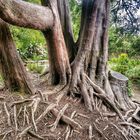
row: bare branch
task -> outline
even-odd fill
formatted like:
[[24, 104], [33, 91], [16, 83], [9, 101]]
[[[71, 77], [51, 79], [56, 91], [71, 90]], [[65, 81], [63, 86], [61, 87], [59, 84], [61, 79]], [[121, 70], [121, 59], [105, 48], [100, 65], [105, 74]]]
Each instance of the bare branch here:
[[35, 4], [32, 4], [27, 2], [15, 0], [0, 0], [0, 18], [1, 18], [5, 21], [11, 24], [23, 27], [31, 28], [35, 29], [44, 30], [52, 27], [53, 25], [53, 14], [51, 10], [47, 7], [40, 6]]

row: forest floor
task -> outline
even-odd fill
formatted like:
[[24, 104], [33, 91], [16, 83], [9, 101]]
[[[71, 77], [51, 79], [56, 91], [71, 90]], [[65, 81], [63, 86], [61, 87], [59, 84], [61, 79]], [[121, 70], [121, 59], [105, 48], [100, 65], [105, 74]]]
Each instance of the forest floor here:
[[[92, 113], [85, 108], [84, 104], [82, 99], [78, 97], [73, 98], [67, 95], [66, 89], [60, 92], [56, 90], [61, 87], [55, 87], [47, 86], [46, 82], [43, 82], [44, 78], [40, 79], [38, 75], [32, 75], [32, 79], [34, 82], [35, 87], [37, 87], [42, 93], [33, 96], [25, 95], [21, 93], [12, 93], [8, 90], [1, 90], [0, 93], [0, 140], [140, 140], [139, 129], [140, 131], [139, 124], [135, 124], [138, 126], [138, 131], [132, 131], [136, 133], [132, 134], [131, 127], [124, 127], [120, 124], [121, 122], [117, 114], [112, 111], [108, 108], [105, 113], [100, 110], [101, 104], [97, 104], [96, 107], [97, 107]], [[130, 117], [133, 112], [132, 111], [127, 114]], [[121, 113], [125, 116], [127, 113]]]

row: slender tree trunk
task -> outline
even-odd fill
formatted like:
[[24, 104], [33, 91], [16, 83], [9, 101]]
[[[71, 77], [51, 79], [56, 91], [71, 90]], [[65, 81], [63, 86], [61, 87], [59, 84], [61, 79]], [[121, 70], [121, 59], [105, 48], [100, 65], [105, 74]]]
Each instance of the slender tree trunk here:
[[74, 37], [72, 29], [72, 22], [70, 14], [69, 1], [67, 0], [57, 0], [57, 2], [59, 14], [60, 19], [63, 32], [63, 34], [65, 41], [69, 57], [71, 63], [74, 59], [76, 54], [76, 47], [74, 41]]
[[15, 43], [14, 45], [13, 40], [8, 26], [4, 21], [0, 19], [0, 58], [2, 70], [2, 74], [5, 82], [5, 86], [13, 91], [18, 91], [25, 92], [29, 94], [34, 94], [35, 92], [35, 91], [28, 76], [24, 66], [21, 59], [20, 58], [16, 50]]
[[54, 24], [52, 29], [47, 29], [49, 30], [43, 31], [43, 32], [48, 44], [49, 59], [50, 69], [50, 73], [52, 82], [50, 83], [55, 84], [67, 84], [68, 80], [70, 80], [71, 72], [70, 68], [69, 59], [68, 55], [64, 38], [63, 33], [59, 16], [58, 8], [57, 4], [57, 0], [50, 0], [48, 1], [43, 1], [42, 3], [45, 5], [49, 5], [52, 10], [54, 17]]

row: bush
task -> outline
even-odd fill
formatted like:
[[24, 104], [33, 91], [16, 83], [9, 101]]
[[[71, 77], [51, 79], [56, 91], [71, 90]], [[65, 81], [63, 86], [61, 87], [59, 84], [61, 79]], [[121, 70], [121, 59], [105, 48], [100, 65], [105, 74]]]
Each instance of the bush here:
[[28, 69], [33, 72], [41, 74], [44, 68], [44, 66], [42, 65], [40, 65], [36, 63], [28, 63], [27, 66]]
[[123, 35], [119, 33], [119, 29], [118, 29], [114, 27], [110, 27], [109, 34], [109, 51], [110, 55], [115, 54], [117, 56], [122, 53], [127, 53], [129, 57], [139, 57], [140, 55], [140, 36], [136, 35], [131, 35], [129, 34]]
[[121, 53], [123, 54], [121, 54], [116, 58], [114, 58], [110, 59], [109, 64], [112, 70], [117, 71], [125, 75], [130, 79], [132, 80], [136, 80], [140, 79], [140, 60], [129, 58], [127, 54]]
[[23, 59], [27, 60], [28, 59], [36, 59], [34, 60], [43, 59], [47, 59], [47, 49], [43, 46], [45, 46], [45, 40], [41, 32], [34, 30], [30, 29], [26, 29], [17, 27], [11, 26], [11, 30], [14, 40], [16, 44], [17, 49], [22, 58]]

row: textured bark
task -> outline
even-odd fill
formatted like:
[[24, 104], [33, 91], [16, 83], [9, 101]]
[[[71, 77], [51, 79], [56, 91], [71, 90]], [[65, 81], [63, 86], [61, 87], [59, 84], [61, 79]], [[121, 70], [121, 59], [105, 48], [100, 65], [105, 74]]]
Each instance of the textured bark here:
[[13, 42], [8, 25], [2, 20], [0, 18], [0, 58], [2, 70], [2, 74], [5, 81], [5, 86], [13, 91], [18, 91], [25, 92], [29, 94], [34, 94], [35, 92], [35, 91], [32, 85], [24, 67], [22, 61], [19, 56], [16, 50], [15, 44]]
[[66, 48], [65, 40], [64, 39], [63, 34], [59, 17], [59, 15], [57, 7], [57, 0], [52, 0], [50, 1], [46, 1], [46, 4], [44, 0], [44, 3], [42, 4], [49, 5], [54, 15], [54, 24], [52, 29], [48, 30], [47, 30], [43, 32], [47, 41], [48, 45], [49, 61], [50, 67], [50, 71], [52, 82], [52, 84], [58, 84], [58, 83], [62, 84], [66, 84], [70, 78], [71, 73], [70, 68], [69, 60], [68, 55]]
[[127, 111], [128, 109], [136, 107], [135, 106], [133, 102], [132, 102], [128, 96], [128, 78], [121, 74], [117, 72], [113, 72], [113, 71], [109, 73], [109, 78], [113, 92], [115, 96], [117, 103], [118, 101], [118, 106], [123, 110]]
[[85, 16], [85, 20], [85, 25], [82, 24], [81, 30], [80, 32], [80, 36], [81, 38], [79, 40], [78, 52], [73, 64], [72, 69], [73, 74], [72, 77], [72, 88], [74, 88], [74, 87], [80, 79], [79, 78], [81, 77], [77, 75], [79, 75], [87, 69], [88, 65], [86, 61], [88, 61], [89, 57], [89, 53], [91, 52], [93, 41], [93, 39], [95, 35], [95, 27], [97, 14], [99, 3], [100, 5], [99, 1], [95, 0], [96, 1], [84, 0], [83, 3], [83, 8], [85, 11], [82, 16], [84, 16], [80, 19], [84, 19]]
[[[70, 87], [70, 92], [76, 94], [80, 92], [84, 100], [85, 105], [91, 112], [95, 106], [95, 96], [99, 98], [106, 104], [106, 103], [110, 105], [119, 116], [123, 119], [122, 115], [117, 107], [118, 103], [117, 104], [118, 98], [116, 95], [117, 93], [112, 89], [114, 89], [110, 83], [108, 73], [107, 63], [108, 59], [108, 38], [109, 18], [109, 14], [110, 4], [109, 0], [84, 0], [82, 8], [81, 27], [78, 42], [78, 51], [77, 56], [76, 56], [72, 65], [72, 77]], [[125, 97], [123, 91], [120, 94], [120, 95], [127, 104], [120, 105], [120, 108], [126, 109], [134, 107], [130, 100], [129, 99], [128, 94], [125, 93]], [[117, 88], [120, 89], [120, 85], [117, 85]], [[125, 86], [123, 87], [127, 89], [127, 85], [123, 85]]]
[[70, 13], [69, 4], [68, 0], [57, 0], [58, 6], [59, 15], [60, 19], [63, 32], [63, 34], [65, 41], [69, 57], [71, 63], [74, 60], [76, 52], [76, 48], [75, 46], [73, 33], [72, 28], [71, 22], [72, 24]]
[[19, 0], [0, 0], [0, 18], [11, 24], [23, 27], [31, 28], [35, 29], [44, 30], [52, 27], [53, 25], [54, 20], [52, 10], [47, 7], [45, 7], [33, 4]]

